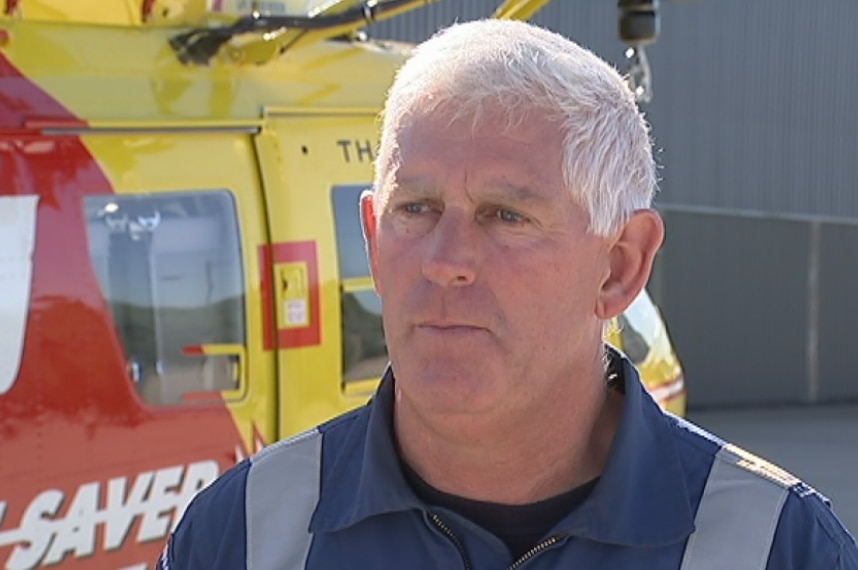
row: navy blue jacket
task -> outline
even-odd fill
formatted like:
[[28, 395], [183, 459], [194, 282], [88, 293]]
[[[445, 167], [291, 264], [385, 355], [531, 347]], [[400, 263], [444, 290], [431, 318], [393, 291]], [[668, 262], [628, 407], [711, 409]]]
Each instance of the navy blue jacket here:
[[858, 570], [856, 543], [832, 513], [826, 501], [811, 488], [769, 464], [725, 443], [687, 422], [662, 411], [644, 389], [632, 364], [623, 362], [625, 389], [624, 413], [604, 473], [588, 498], [550, 531], [535, 552], [516, 562], [500, 539], [453, 512], [425, 504], [413, 492], [402, 473], [392, 433], [393, 377], [389, 371], [371, 403], [297, 437], [271, 446], [233, 468], [195, 498], [166, 546], [159, 567], [172, 570], [377, 569], [532, 569], [691, 570], [761, 568], [772, 570]]

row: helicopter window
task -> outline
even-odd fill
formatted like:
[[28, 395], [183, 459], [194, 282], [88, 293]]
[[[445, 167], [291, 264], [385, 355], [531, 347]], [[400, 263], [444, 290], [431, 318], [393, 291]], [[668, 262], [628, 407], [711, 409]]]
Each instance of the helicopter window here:
[[376, 378], [382, 376], [388, 360], [381, 315], [381, 301], [373, 287], [360, 221], [360, 195], [366, 186], [340, 186], [333, 189], [332, 198], [337, 237], [338, 260], [341, 282], [342, 347], [343, 378], [346, 382]]
[[84, 199], [90, 239], [90, 255], [101, 289], [109, 303], [117, 333], [124, 347], [129, 375], [142, 399], [150, 405], [177, 405], [221, 401], [221, 391], [237, 391], [241, 386], [241, 358], [246, 342], [244, 306], [245, 300], [239, 230], [234, 199], [228, 191], [196, 191], [116, 196], [89, 196]]

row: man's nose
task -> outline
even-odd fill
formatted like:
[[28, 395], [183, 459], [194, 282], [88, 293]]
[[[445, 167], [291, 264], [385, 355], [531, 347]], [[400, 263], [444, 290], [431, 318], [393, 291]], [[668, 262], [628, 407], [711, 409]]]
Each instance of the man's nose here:
[[423, 264], [423, 275], [428, 280], [441, 286], [466, 286], [473, 283], [477, 274], [480, 231], [472, 217], [462, 212], [445, 210], [427, 237], [426, 249]]

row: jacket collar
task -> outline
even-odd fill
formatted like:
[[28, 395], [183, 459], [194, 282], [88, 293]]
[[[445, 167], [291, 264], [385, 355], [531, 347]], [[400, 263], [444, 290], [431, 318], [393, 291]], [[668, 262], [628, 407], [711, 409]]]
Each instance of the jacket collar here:
[[659, 546], [685, 540], [694, 530], [694, 516], [686, 482], [686, 475], [676, 448], [674, 419], [662, 411], [643, 386], [636, 368], [619, 352], [609, 348], [609, 358], [620, 359], [625, 392], [624, 412], [604, 472], [590, 496], [575, 510], [559, 523], [554, 530], [601, 542], [631, 546]]
[[[607, 543], [635, 546], [656, 546], [685, 540], [693, 530], [693, 514], [686, 485], [686, 478], [675, 444], [671, 418], [663, 413], [645, 390], [633, 365], [617, 352], [609, 350], [610, 359], [621, 359], [625, 392], [624, 412], [605, 470], [590, 496], [556, 526], [555, 531]], [[331, 532], [351, 526], [369, 517], [390, 512], [428, 509], [410, 488], [402, 472], [393, 433], [394, 376], [389, 368], [372, 402], [358, 413], [343, 442], [337, 446], [341, 451], [325, 471], [320, 499], [310, 525], [311, 532]]]

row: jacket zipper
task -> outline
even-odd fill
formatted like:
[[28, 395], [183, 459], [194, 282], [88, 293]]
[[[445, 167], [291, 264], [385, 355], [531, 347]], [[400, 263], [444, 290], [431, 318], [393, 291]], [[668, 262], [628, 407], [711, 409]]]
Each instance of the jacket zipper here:
[[458, 550], [462, 558], [464, 566], [464, 570], [471, 570], [471, 565], [464, 547], [459, 539], [451, 529], [434, 513], [429, 513], [431, 520], [440, 531], [451, 540]]
[[534, 546], [511, 565], [506, 570], [517, 570], [529, 560], [544, 550], [552, 546], [560, 541], [562, 537], [560, 536], [552, 536]]

